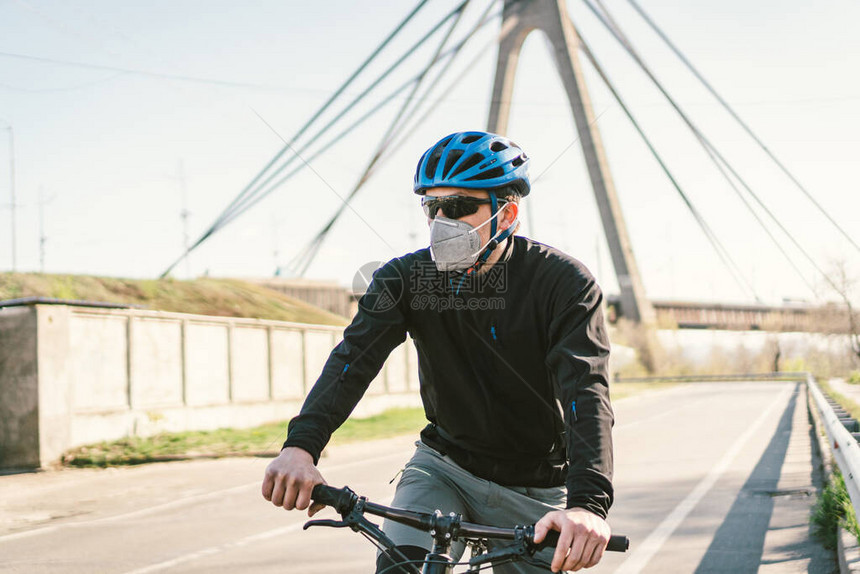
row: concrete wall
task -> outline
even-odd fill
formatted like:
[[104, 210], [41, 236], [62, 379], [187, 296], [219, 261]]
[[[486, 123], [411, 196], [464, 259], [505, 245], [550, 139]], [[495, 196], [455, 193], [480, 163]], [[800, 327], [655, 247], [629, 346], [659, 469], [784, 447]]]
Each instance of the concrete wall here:
[[[342, 337], [342, 329], [335, 327], [130, 310], [107, 310], [77, 307], [41, 305], [0, 309], [0, 468], [36, 466], [51, 463], [70, 447], [128, 436], [148, 436], [159, 432], [253, 426], [294, 416], [320, 372], [330, 352]], [[354, 414], [363, 417], [397, 405], [418, 405], [417, 357], [411, 341], [395, 349]]]

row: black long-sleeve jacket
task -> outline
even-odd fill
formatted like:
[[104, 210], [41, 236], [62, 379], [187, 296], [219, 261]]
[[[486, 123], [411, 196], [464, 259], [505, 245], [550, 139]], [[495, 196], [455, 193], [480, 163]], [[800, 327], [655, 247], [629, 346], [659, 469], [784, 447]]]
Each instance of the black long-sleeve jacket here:
[[408, 331], [418, 352], [421, 395], [429, 424], [422, 432], [422, 439], [477, 476], [505, 485], [545, 487], [567, 484], [569, 508], [581, 506], [605, 518], [612, 501], [612, 415], [608, 385], [609, 344], [601, 309], [602, 293], [591, 274], [579, 261], [553, 248], [520, 236], [512, 237], [501, 260], [484, 274], [464, 277], [437, 271], [427, 248], [387, 262], [376, 273], [342, 342], [334, 349], [298, 416], [291, 420], [285, 445], [305, 448], [316, 460], [332, 434], [348, 417], [393, 348], [404, 341]]

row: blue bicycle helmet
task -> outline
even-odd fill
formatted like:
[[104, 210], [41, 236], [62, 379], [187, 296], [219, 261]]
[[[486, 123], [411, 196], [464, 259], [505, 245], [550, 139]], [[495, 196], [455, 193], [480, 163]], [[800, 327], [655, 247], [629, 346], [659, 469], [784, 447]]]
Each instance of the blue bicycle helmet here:
[[528, 195], [530, 188], [528, 169], [529, 158], [520, 147], [507, 138], [491, 133], [476, 131], [454, 133], [443, 138], [424, 153], [419, 161], [414, 178], [414, 193], [424, 195], [427, 189], [439, 187], [454, 187], [492, 191], [497, 188], [508, 187], [522, 197]]

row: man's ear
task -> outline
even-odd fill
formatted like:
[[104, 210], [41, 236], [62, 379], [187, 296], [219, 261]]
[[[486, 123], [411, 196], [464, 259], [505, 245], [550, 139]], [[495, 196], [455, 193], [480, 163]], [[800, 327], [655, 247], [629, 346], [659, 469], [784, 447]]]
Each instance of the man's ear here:
[[499, 226], [502, 231], [507, 230], [516, 220], [518, 216], [518, 204], [513, 202], [507, 202], [504, 209], [504, 213], [501, 219]]

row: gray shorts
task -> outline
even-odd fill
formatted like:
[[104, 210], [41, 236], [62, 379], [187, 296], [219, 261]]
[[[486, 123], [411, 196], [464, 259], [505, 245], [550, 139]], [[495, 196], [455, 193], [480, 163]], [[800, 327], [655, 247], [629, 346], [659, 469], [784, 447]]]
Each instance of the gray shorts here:
[[[444, 513], [455, 512], [461, 514], [464, 521], [492, 526], [509, 527], [534, 523], [548, 512], [566, 507], [566, 490], [564, 486], [546, 488], [501, 486], [493, 482], [478, 478], [459, 466], [447, 456], [418, 441], [416, 452], [404, 468], [391, 506], [430, 513], [438, 509]], [[383, 524], [383, 531], [398, 545], [410, 545], [430, 549], [433, 543], [430, 534], [387, 520]], [[493, 571], [497, 574], [545, 574], [547, 570], [539, 569], [522, 562], [498, 566]], [[458, 560], [466, 549], [461, 542], [452, 546], [451, 555]], [[551, 560], [552, 552], [546, 549], [540, 556], [547, 561]]]

